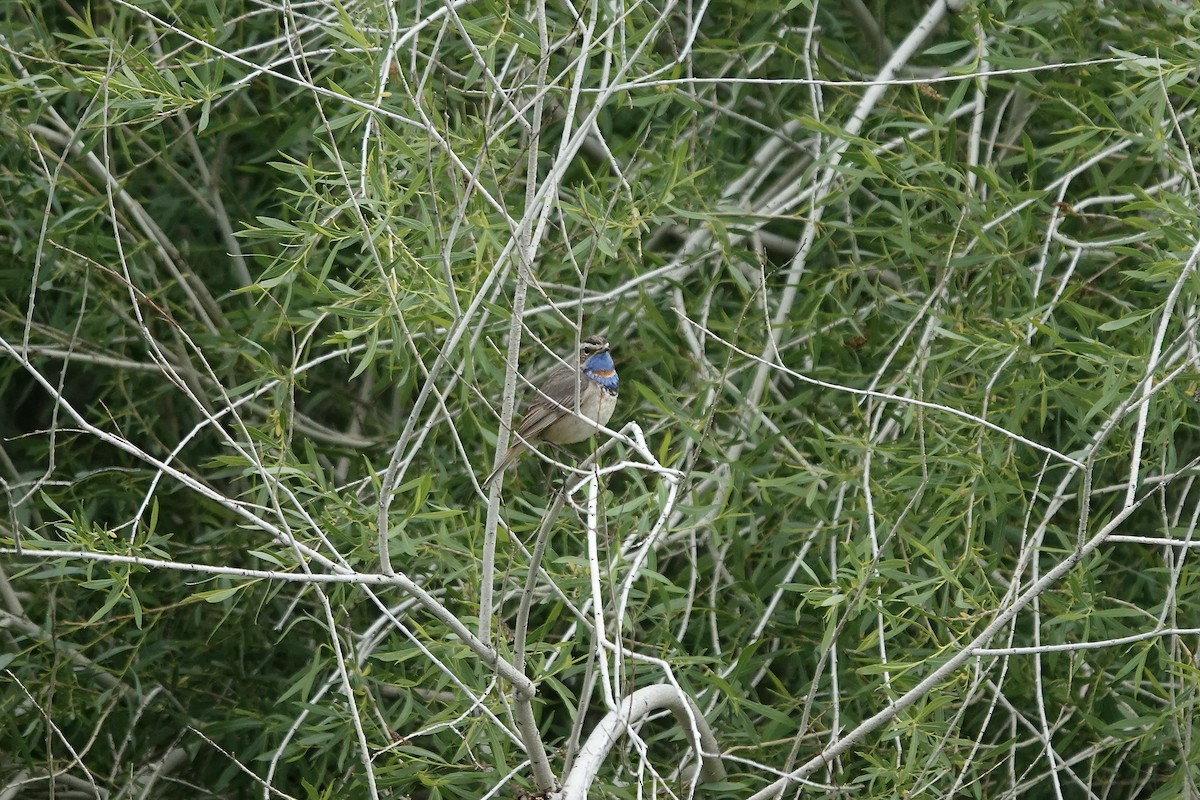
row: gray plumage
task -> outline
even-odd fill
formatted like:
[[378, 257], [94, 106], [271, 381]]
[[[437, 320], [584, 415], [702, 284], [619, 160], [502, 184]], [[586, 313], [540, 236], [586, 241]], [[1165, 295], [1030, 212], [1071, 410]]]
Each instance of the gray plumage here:
[[583, 441], [596, 433], [597, 425], [606, 425], [615, 410], [618, 382], [615, 368], [609, 354], [609, 346], [604, 337], [593, 335], [581, 341], [579, 356], [575, 366], [563, 366], [553, 372], [541, 385], [530, 402], [524, 417], [514, 433], [516, 438], [497, 467], [484, 481], [484, 486], [488, 485], [530, 446], [543, 442], [558, 444], [573, 444]]

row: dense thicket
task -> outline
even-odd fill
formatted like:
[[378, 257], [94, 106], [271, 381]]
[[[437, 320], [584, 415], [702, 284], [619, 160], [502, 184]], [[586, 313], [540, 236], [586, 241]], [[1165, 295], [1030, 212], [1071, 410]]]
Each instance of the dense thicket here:
[[[699, 786], [688, 726], [669, 717], [638, 723], [608, 753], [587, 797], [753, 796], [789, 771], [783, 796], [1199, 798], [1197, 516], [1200, 18], [1190, 2], [268, 3], [20, 0], [0, 7], [0, 797], [513, 797], [549, 789], [596, 756], [579, 746], [613, 704], [637, 688], [673, 685], [713, 729], [727, 775]], [[480, 485], [534, 381], [601, 331], [613, 343], [622, 397], [610, 426], [627, 435], [595, 454], [615, 468], [562, 503], [563, 470], [529, 455], [491, 492]], [[613, 438], [545, 454], [572, 466]]]

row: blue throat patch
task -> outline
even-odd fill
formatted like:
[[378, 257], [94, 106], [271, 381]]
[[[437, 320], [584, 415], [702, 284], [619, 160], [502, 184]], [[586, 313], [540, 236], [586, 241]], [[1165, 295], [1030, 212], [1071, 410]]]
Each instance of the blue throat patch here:
[[609, 392], [615, 394], [618, 388], [618, 377], [610, 353], [603, 352], [590, 356], [585, 363], [583, 369], [585, 374]]

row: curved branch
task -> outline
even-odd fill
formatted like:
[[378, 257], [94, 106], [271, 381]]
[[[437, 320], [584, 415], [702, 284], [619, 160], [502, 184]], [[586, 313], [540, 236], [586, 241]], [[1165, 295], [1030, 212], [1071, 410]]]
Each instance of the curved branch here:
[[608, 752], [629, 727], [647, 717], [651, 712], [661, 709], [669, 710], [686, 733], [701, 760], [699, 779], [703, 782], [724, 779], [726, 772], [718, 754], [718, 744], [706, 721], [692, 699], [672, 686], [661, 684], [638, 689], [622, 701], [618, 710], [607, 714], [595, 728], [581, 749], [575, 767], [567, 778], [556, 800], [584, 800]]

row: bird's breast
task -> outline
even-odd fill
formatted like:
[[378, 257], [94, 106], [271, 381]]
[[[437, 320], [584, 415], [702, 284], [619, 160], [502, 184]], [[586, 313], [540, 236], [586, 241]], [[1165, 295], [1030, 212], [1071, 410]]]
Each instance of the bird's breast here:
[[616, 396], [618, 388], [618, 377], [615, 369], [610, 369], [598, 370], [590, 369], [585, 371], [585, 377], [598, 386], [605, 392]]
[[557, 444], [571, 444], [583, 441], [596, 433], [597, 425], [606, 425], [613, 415], [617, 399], [615, 386], [611, 390], [598, 381], [592, 381], [583, 387], [580, 395], [579, 414], [564, 414], [544, 431], [540, 439]]
[[585, 409], [585, 415], [590, 417], [602, 425], [607, 425], [615, 410], [617, 395], [615, 389], [610, 391], [607, 387], [601, 386], [600, 391], [596, 392], [590, 409]]

